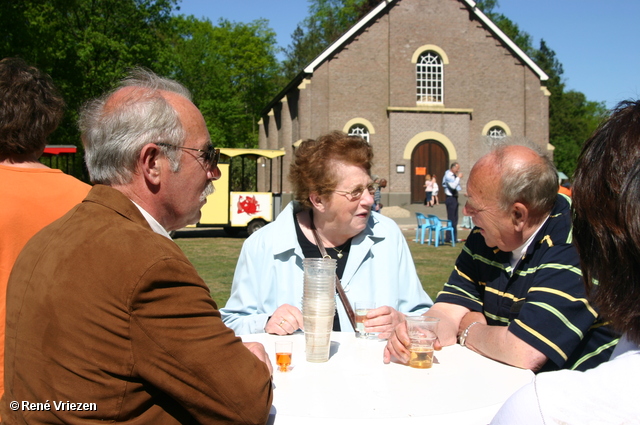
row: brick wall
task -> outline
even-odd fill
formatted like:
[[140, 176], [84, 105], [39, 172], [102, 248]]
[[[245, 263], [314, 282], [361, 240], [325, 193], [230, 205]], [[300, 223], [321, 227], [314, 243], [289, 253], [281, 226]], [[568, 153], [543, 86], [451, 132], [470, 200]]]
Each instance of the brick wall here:
[[[343, 130], [347, 122], [357, 117], [366, 119], [376, 131], [370, 137], [375, 156], [372, 173], [388, 178], [390, 198], [399, 203], [407, 202], [411, 188], [410, 169], [411, 161], [403, 157], [407, 144], [418, 134], [428, 131], [440, 133], [452, 143], [457, 153], [457, 159], [466, 175], [476, 160], [487, 151], [483, 129], [490, 121], [502, 121], [510, 128], [514, 139], [531, 141], [546, 151], [548, 140], [548, 98], [537, 75], [493, 34], [458, 0], [398, 0], [386, 11], [370, 22], [315, 69], [314, 73], [287, 95], [287, 108], [274, 107], [274, 116], [263, 116], [263, 125], [269, 130], [260, 132], [260, 147], [286, 148], [284, 172], [286, 176], [292, 151], [291, 146], [300, 139], [313, 138], [332, 130]], [[449, 62], [444, 67], [444, 104], [438, 107], [418, 108], [416, 101], [416, 68], [411, 57], [423, 45], [434, 45], [443, 50]], [[396, 174], [396, 164], [405, 164], [406, 174]], [[291, 191], [285, 177], [284, 192]], [[277, 118], [280, 111], [288, 116]]]

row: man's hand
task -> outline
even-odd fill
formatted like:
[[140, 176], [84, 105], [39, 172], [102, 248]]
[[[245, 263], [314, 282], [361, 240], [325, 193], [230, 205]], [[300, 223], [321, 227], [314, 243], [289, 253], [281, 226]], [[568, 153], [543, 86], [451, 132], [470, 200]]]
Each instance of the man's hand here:
[[404, 321], [396, 327], [389, 337], [383, 355], [383, 361], [386, 365], [392, 361], [398, 363], [407, 364], [409, 360], [410, 356], [408, 348], [410, 341], [407, 330], [406, 322]]
[[[402, 321], [394, 330], [389, 337], [383, 355], [383, 361], [386, 365], [392, 361], [396, 363], [408, 364], [410, 357], [409, 347], [410, 345], [410, 340], [407, 329], [406, 321]], [[434, 346], [434, 350], [438, 351], [442, 349], [442, 345], [439, 339], [436, 339]]]
[[256, 342], [244, 342], [244, 345], [261, 361], [266, 364], [269, 370], [270, 374], [273, 374], [273, 368], [270, 360], [268, 355], [265, 350], [264, 346], [260, 343]]
[[303, 329], [303, 317], [301, 311], [296, 307], [286, 304], [284, 304], [277, 308], [265, 326], [265, 332], [272, 334], [283, 335], [291, 334], [292, 333], [299, 329]]
[[404, 315], [393, 308], [388, 306], [384, 306], [369, 311], [366, 316], [366, 319], [364, 323], [365, 327], [365, 332], [374, 332], [379, 333], [378, 337], [381, 339], [386, 339], [392, 334], [397, 325], [404, 322]]

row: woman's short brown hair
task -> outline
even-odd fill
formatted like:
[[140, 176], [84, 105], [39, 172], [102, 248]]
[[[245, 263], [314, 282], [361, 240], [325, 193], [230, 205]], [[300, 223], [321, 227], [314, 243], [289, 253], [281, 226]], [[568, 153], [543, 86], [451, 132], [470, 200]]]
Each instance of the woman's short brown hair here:
[[0, 61], [0, 155], [7, 156], [36, 153], [46, 147], [46, 139], [58, 126], [64, 114], [65, 103], [49, 76], [18, 58], [6, 58]]
[[359, 136], [349, 136], [343, 132], [333, 131], [314, 140], [309, 139], [302, 142], [297, 149], [290, 167], [289, 179], [292, 184], [294, 193], [294, 199], [300, 203], [304, 209], [311, 209], [311, 204], [309, 198], [311, 193], [314, 192], [321, 196], [328, 195], [337, 187], [338, 177], [335, 173], [335, 167], [330, 166], [332, 162], [340, 162], [360, 167], [370, 173], [373, 155], [371, 146]]

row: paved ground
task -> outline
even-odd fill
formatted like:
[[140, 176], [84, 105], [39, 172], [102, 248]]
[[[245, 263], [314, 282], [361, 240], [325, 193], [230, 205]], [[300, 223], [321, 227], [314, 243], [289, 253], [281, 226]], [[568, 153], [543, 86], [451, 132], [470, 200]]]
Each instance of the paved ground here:
[[407, 204], [402, 206], [398, 206], [384, 207], [381, 212], [384, 215], [395, 220], [401, 227], [411, 226], [415, 229], [417, 222], [415, 214], [416, 212], [420, 212], [426, 215], [428, 214], [432, 214], [444, 219], [446, 218], [446, 209], [443, 203], [432, 207], [428, 207], [421, 204]]
[[[440, 204], [433, 207], [428, 207], [421, 204], [407, 204], [400, 207], [399, 206], [385, 207], [382, 210], [382, 214], [396, 221], [405, 234], [409, 234], [409, 232], [413, 232], [414, 236], [417, 225], [416, 212], [420, 212], [426, 215], [431, 214], [443, 219], [447, 218], [446, 208], [444, 204]], [[458, 227], [458, 239], [466, 239], [469, 233], [469, 229]], [[459, 213], [460, 217], [462, 221], [462, 206], [461, 204]]]

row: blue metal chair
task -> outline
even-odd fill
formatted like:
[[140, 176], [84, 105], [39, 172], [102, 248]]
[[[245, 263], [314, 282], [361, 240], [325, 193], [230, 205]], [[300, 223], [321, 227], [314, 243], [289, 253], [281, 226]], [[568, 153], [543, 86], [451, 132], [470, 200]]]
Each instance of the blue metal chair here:
[[[424, 245], [425, 233], [427, 229], [429, 230], [428, 239], [428, 244], [431, 245], [432, 231], [436, 231], [436, 228], [426, 216], [422, 213], [416, 212], [417, 224], [415, 242], [419, 242]], [[418, 238], [420, 233], [420, 240]]]
[[441, 219], [434, 215], [428, 215], [428, 219], [435, 228], [434, 235], [435, 233], [435, 247], [438, 247], [441, 239], [443, 242], [447, 231], [451, 231], [452, 238], [451, 241], [452, 246], [455, 247], [456, 242], [454, 236], [453, 238], [454, 232], [453, 234], [454, 229], [451, 221], [449, 220]]

